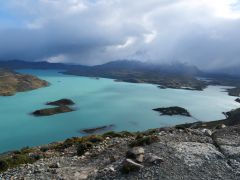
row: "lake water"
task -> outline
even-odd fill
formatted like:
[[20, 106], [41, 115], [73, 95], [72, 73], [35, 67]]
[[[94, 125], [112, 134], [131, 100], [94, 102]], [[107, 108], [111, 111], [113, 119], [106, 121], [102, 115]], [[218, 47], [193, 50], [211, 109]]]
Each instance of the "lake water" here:
[[[55, 71], [31, 70], [22, 70], [21, 72], [37, 75], [51, 83], [50, 87], [42, 88], [37, 90], [19, 93], [14, 96], [6, 97], [0, 97], [0, 152], [16, 149], [26, 146], [32, 146], [44, 144], [65, 139], [65, 138], [82, 135], [79, 131], [85, 128], [91, 128], [106, 125], [114, 124], [116, 132], [124, 130], [133, 131], [145, 130], [150, 128], [154, 128], [199, 120], [206, 121], [215, 120], [224, 118], [222, 112], [236, 108], [240, 105], [233, 100], [236, 98], [228, 96], [223, 87], [215, 86], [211, 86], [203, 91], [195, 91], [171, 89], [159, 89], [156, 85], [146, 84], [137, 84], [121, 82], [116, 82], [110, 79], [97, 79], [85, 77], [72, 76], [60, 74]], [[49, 107], [45, 105], [46, 102], [60, 99], [62, 98], [70, 98], [77, 104], [73, 106], [77, 111], [45, 117], [33, 117], [30, 113], [38, 109]], [[161, 116], [156, 112], [151, 110], [162, 106], [180, 106], [188, 109], [194, 118], [179, 116], [170, 117], [168, 116]]]

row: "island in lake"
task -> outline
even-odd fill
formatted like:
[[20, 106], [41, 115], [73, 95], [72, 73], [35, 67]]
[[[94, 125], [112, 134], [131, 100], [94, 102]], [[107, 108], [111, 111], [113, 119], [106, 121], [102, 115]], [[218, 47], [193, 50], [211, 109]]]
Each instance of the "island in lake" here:
[[68, 106], [76, 104], [70, 99], [61, 99], [56, 101], [46, 103], [46, 105], [63, 106]]
[[181, 107], [175, 106], [172, 107], [160, 108], [153, 109], [153, 110], [161, 113], [161, 115], [171, 115], [169, 116], [176, 115], [180, 115], [189, 117], [191, 116], [189, 112], [185, 109]]
[[[148, 173], [152, 173], [152, 179], [176, 179], [177, 176], [181, 179], [209, 179], [209, 177], [215, 177], [212, 179], [239, 179], [239, 174], [236, 170], [240, 168], [239, 160], [240, 136], [240, 110], [238, 109], [226, 113], [227, 118], [223, 120], [211, 122], [202, 122], [152, 129], [142, 132], [107, 132], [103, 134], [69, 138], [61, 142], [57, 142], [41, 146], [24, 148], [20, 150], [6, 153], [0, 156], [0, 177], [7, 180], [9, 176], [17, 179], [21, 179], [26, 176], [30, 179], [36, 179], [36, 177], [40, 179], [56, 179], [59, 177], [66, 177], [66, 179], [136, 179]], [[87, 130], [87, 132], [94, 132], [102, 127]]]
[[0, 69], [0, 96], [9, 96], [13, 95], [18, 92], [22, 92], [36, 89], [48, 86], [49, 84], [47, 81], [39, 79], [38, 77], [31, 75], [21, 74], [13, 71], [2, 69]]
[[34, 111], [32, 114], [36, 116], [49, 116], [57, 114], [71, 112], [75, 110], [70, 107], [68, 107], [75, 104], [72, 100], [68, 99], [62, 99], [55, 101], [46, 103], [46, 105], [51, 105], [56, 106], [58, 107], [46, 108]]
[[58, 106], [60, 107], [47, 108], [34, 111], [32, 114], [36, 116], [49, 116], [61, 113], [65, 113], [69, 112], [74, 111], [73, 109], [67, 106]]
[[79, 132], [83, 133], [90, 134], [102, 132], [111, 130], [115, 127], [114, 126], [112, 123], [111, 125], [107, 125], [93, 128], [85, 129], [83, 129]]

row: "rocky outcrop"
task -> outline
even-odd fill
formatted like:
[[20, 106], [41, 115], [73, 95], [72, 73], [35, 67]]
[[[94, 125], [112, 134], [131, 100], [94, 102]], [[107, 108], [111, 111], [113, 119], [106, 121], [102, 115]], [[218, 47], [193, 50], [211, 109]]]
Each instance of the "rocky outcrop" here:
[[240, 103], [240, 98], [238, 98], [234, 100], [237, 102]]
[[49, 84], [48, 82], [40, 79], [35, 76], [22, 74], [11, 71], [0, 69], [0, 96], [9, 96], [13, 95], [18, 92], [22, 92], [36, 89], [48, 86]]
[[67, 106], [61, 106], [57, 107], [49, 108], [37, 110], [32, 113], [33, 115], [38, 116], [49, 116], [61, 113], [65, 113], [69, 112], [74, 111], [73, 109]]
[[45, 104], [47, 105], [62, 106], [68, 106], [76, 104], [70, 99], [60, 99], [60, 100], [49, 102]]
[[239, 97], [240, 95], [240, 87], [234, 87], [236, 88], [227, 89], [228, 94], [231, 96], [235, 96]]
[[94, 128], [84, 129], [80, 130], [81, 133], [85, 133], [89, 134], [98, 133], [100, 132], [112, 130], [114, 127], [114, 126], [112, 123], [111, 125], [103, 126]]
[[[226, 127], [222, 129], [209, 129], [214, 133], [210, 136], [206, 135], [201, 129], [195, 129], [187, 128], [183, 130], [175, 128], [161, 128], [140, 133], [118, 133], [118, 136], [112, 137], [105, 135], [74, 138], [68, 139], [63, 142], [55, 143], [42, 147], [28, 148], [4, 157], [7, 162], [12, 162], [17, 159], [7, 160], [15, 156], [26, 156], [26, 157], [39, 155], [40, 160], [35, 160], [34, 164], [24, 164], [14, 168], [11, 168], [0, 174], [0, 179], [20, 179], [24, 178], [34, 180], [57, 179], [60, 177], [66, 179], [131, 179], [164, 179], [168, 180], [187, 179], [211, 179], [215, 180], [222, 179], [240, 179], [239, 140], [240, 125], [231, 127]], [[153, 143], [134, 147], [128, 146], [137, 139], [149, 137], [147, 136], [155, 136], [159, 138]], [[91, 143], [91, 146], [82, 154], [78, 155], [76, 149], [80, 143]], [[3, 160], [0, 165], [4, 166]], [[9, 166], [5, 164], [5, 169]]]
[[163, 115], [170, 115], [168, 116], [177, 115], [187, 116], [189, 117], [191, 116], [189, 112], [185, 109], [181, 107], [175, 106], [174, 107], [158, 108], [152, 110], [162, 113], [160, 114]]

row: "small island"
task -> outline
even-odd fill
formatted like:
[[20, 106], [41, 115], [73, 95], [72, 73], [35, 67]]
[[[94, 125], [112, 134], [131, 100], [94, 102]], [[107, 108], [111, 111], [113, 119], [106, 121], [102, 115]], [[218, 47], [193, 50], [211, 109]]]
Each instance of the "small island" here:
[[48, 108], [40, 109], [33, 112], [32, 114], [36, 116], [49, 116], [57, 114], [71, 112], [75, 110], [68, 106], [76, 104], [71, 100], [69, 99], [61, 99], [56, 101], [46, 103], [46, 105], [53, 105], [58, 107]]
[[69, 99], [62, 99], [55, 101], [46, 103], [46, 105], [61, 106], [68, 106], [76, 104], [71, 100]]
[[60, 107], [49, 108], [37, 110], [33, 112], [33, 115], [38, 116], [48, 116], [57, 114], [61, 113], [65, 113], [69, 112], [74, 111], [73, 109], [67, 106], [58, 106]]
[[111, 130], [115, 127], [114, 126], [113, 124], [109, 125], [93, 128], [85, 129], [84, 129], [79, 132], [84, 133], [91, 134], [96, 133], [99, 132], [97, 133], [109, 130]]
[[10, 96], [14, 95], [18, 92], [22, 92], [36, 89], [48, 86], [49, 84], [47, 81], [39, 79], [38, 77], [30, 75], [21, 74], [13, 71], [2, 69], [0, 67], [0, 96]]
[[191, 117], [190, 113], [185, 109], [181, 107], [175, 106], [172, 107], [160, 108], [153, 109], [153, 110], [161, 113], [161, 115], [167, 115], [171, 116], [176, 115], [180, 115], [184, 116]]

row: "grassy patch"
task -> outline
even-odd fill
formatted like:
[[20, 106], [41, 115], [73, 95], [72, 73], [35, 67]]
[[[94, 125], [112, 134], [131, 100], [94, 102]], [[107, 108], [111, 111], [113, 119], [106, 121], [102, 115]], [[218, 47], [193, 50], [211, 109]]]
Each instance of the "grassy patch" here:
[[6, 171], [7, 169], [16, 167], [22, 164], [32, 163], [40, 159], [42, 157], [35, 155], [31, 155], [30, 157], [30, 153], [33, 152], [33, 149], [27, 147], [20, 150], [21, 151], [16, 151], [10, 154], [0, 158], [0, 172]]
[[101, 136], [105, 137], [109, 137], [111, 138], [118, 137], [122, 137], [122, 135], [123, 134], [112, 131], [110, 131], [105, 133]]
[[147, 136], [138, 135], [135, 139], [136, 140], [134, 140], [128, 145], [131, 147], [142, 146], [149, 145], [153, 143], [158, 141], [159, 140], [158, 137], [153, 135]]
[[87, 151], [93, 147], [93, 143], [86, 141], [88, 142], [83, 142], [78, 144], [77, 149], [77, 155], [80, 156], [82, 155]]
[[134, 133], [133, 133], [126, 131], [118, 132], [110, 131], [105, 133], [101, 136], [105, 138], [108, 137], [112, 138], [119, 137], [127, 137], [134, 136]]

